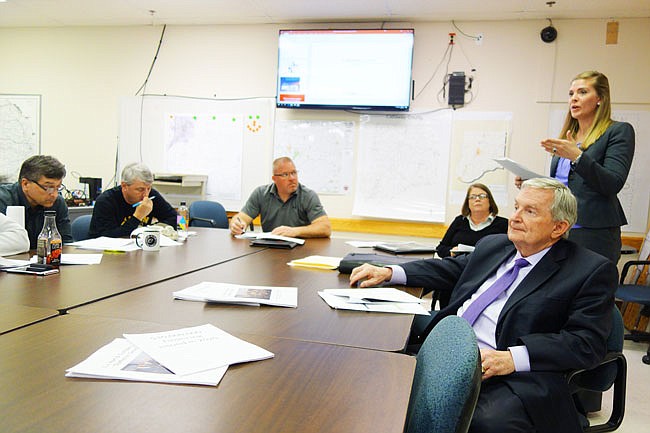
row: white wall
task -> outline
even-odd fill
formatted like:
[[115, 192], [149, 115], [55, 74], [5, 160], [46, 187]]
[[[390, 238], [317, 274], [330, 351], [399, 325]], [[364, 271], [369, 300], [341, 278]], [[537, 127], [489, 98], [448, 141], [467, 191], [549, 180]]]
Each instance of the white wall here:
[[[546, 136], [550, 109], [564, 108], [570, 79], [583, 70], [596, 69], [606, 73], [610, 79], [615, 110], [650, 110], [650, 82], [642, 71], [650, 71], [650, 18], [620, 20], [618, 45], [605, 45], [606, 20], [553, 20], [560, 36], [554, 43], [546, 44], [540, 40], [539, 31], [549, 23], [545, 20], [471, 22], [456, 22], [466, 34], [483, 33], [482, 45], [461, 36], [449, 22], [421, 23], [388, 23], [386, 27], [414, 27], [416, 36], [413, 75], [418, 93], [441, 60], [449, 40], [448, 32], [457, 32], [456, 45], [448, 71], [476, 69], [475, 100], [463, 110], [513, 112], [513, 134], [509, 156], [540, 172], [546, 172], [546, 159], [536, 144]], [[0, 28], [0, 93], [42, 94], [42, 153], [55, 155], [65, 164], [70, 174], [65, 182], [68, 187], [77, 187], [75, 175], [102, 177], [105, 187], [112, 177], [119, 130], [119, 97], [133, 95], [146, 78], [163, 27]], [[274, 96], [275, 70], [277, 59], [277, 33], [280, 28], [298, 28], [292, 25], [199, 26], [167, 26], [163, 45], [147, 87], [147, 93], [222, 98]], [[444, 72], [444, 66], [413, 104], [412, 111], [444, 107], [436, 98]], [[340, 112], [277, 110], [277, 119], [355, 119], [353, 115]], [[323, 196], [324, 205], [332, 217], [350, 218], [353, 196]], [[458, 212], [456, 204], [448, 206], [447, 221], [451, 220]], [[362, 25], [336, 24], [331, 27], [378, 27], [367, 23]], [[501, 213], [507, 216], [511, 210], [510, 203], [505, 203]], [[508, 185], [512, 197], [515, 187]]]

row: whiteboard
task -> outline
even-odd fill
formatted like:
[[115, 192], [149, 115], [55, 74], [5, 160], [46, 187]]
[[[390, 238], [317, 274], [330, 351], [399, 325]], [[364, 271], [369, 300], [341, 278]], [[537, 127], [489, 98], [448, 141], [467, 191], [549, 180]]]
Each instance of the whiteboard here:
[[41, 95], [22, 95], [0, 94], [0, 182], [12, 183], [16, 181], [23, 161], [30, 156], [40, 153], [40, 129]]
[[353, 214], [361, 216], [431, 222], [444, 222], [445, 217], [452, 118], [451, 110], [410, 115], [360, 116], [360, 122], [356, 181]]
[[[120, 114], [120, 134], [118, 160], [118, 177], [123, 166], [131, 162], [140, 161], [148, 165], [154, 173], [197, 174], [208, 175], [206, 199], [221, 202], [227, 210], [239, 210], [253, 189], [262, 184], [268, 183], [270, 179], [274, 117], [274, 98], [262, 98], [231, 100], [155, 95], [122, 98]], [[190, 123], [195, 130], [174, 131], [174, 127], [187, 128]]]
[[[613, 120], [629, 122], [635, 129], [635, 151], [631, 169], [623, 189], [619, 192], [618, 196], [628, 221], [627, 225], [621, 227], [622, 232], [638, 232], [645, 233], [647, 229], [647, 221], [650, 202], [650, 193], [648, 187], [650, 183], [650, 172], [647, 168], [650, 163], [650, 150], [646, 144], [650, 139], [650, 112], [644, 111], [636, 111], [612, 110], [612, 116]], [[567, 110], [553, 110], [550, 115], [549, 132], [550, 137], [557, 137], [561, 129]]]

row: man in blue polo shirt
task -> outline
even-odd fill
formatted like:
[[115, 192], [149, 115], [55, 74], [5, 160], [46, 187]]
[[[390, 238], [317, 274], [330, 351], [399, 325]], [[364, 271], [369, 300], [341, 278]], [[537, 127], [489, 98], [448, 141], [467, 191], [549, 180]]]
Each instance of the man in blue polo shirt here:
[[287, 157], [280, 157], [273, 162], [273, 183], [256, 188], [241, 211], [231, 219], [230, 230], [233, 235], [241, 234], [255, 217], [261, 214], [262, 231], [284, 236], [306, 238], [329, 237], [331, 233], [331, 227], [329, 219], [316, 193], [300, 184], [298, 180], [298, 173], [292, 160]]
[[73, 242], [67, 206], [64, 199], [59, 193], [63, 188], [62, 181], [66, 173], [65, 166], [54, 157], [45, 155], [35, 155], [24, 161], [19, 172], [18, 182], [11, 184], [0, 185], [0, 212], [6, 214], [7, 206], [23, 206], [25, 210], [25, 227], [27, 231], [30, 243], [30, 249], [35, 249], [37, 245], [37, 238], [43, 227], [45, 210], [51, 210], [56, 211], [56, 225], [64, 244]]

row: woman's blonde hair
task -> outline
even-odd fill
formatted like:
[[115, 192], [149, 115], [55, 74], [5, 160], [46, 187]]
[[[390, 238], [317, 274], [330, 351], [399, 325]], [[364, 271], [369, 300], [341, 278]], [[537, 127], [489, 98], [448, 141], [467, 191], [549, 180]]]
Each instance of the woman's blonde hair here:
[[[609, 83], [607, 77], [603, 74], [597, 71], [585, 71], [573, 78], [572, 82], [581, 79], [588, 80], [595, 90], [600, 99], [600, 103], [597, 107], [594, 121], [581, 144], [581, 148], [585, 150], [601, 136], [613, 122], [611, 118], [611, 104]], [[564, 122], [559, 138], [564, 139], [569, 130], [574, 136], [579, 131], [579, 124], [577, 120], [572, 117], [569, 109]]]

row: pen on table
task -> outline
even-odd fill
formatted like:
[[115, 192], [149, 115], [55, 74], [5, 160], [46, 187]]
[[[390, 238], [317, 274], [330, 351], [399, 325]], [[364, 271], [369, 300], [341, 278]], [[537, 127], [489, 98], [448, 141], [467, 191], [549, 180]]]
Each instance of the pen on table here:
[[125, 251], [117, 250], [105, 250], [102, 252], [109, 254], [121, 254], [125, 253]]
[[[139, 206], [142, 202], [142, 201], [135, 203], [131, 206], [134, 207], [135, 207]], [[153, 200], [157, 197], [155, 196], [151, 196], [153, 197], [148, 197], [152, 200]]]

